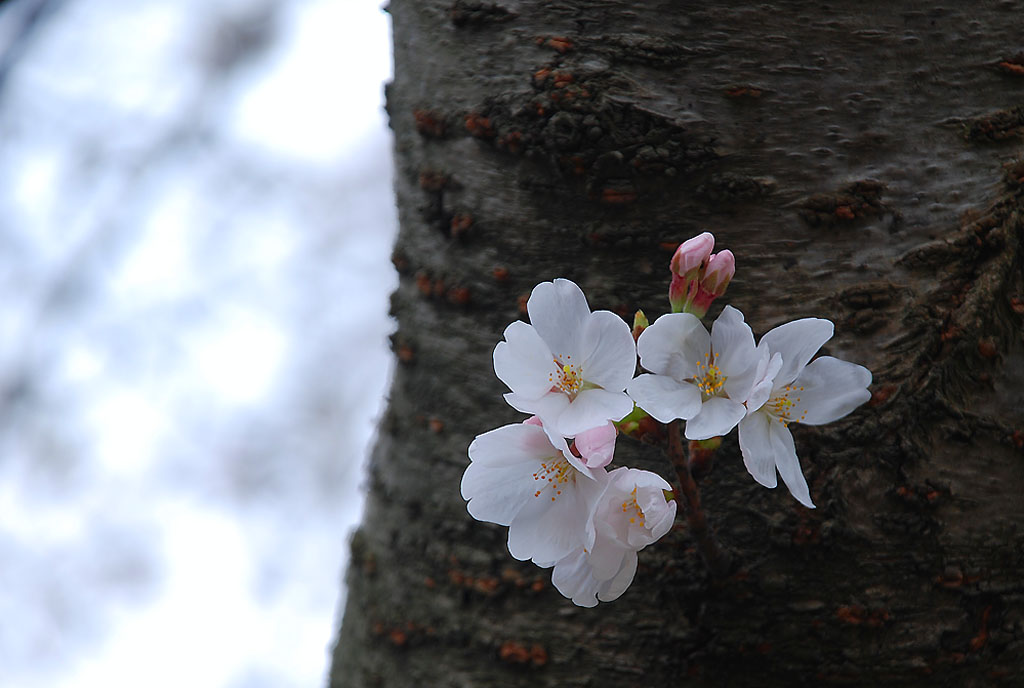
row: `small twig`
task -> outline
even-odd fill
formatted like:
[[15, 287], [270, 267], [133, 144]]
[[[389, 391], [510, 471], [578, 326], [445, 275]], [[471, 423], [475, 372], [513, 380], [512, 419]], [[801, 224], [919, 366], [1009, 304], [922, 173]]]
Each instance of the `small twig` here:
[[687, 457], [682, 446], [680, 420], [674, 420], [668, 426], [668, 444], [669, 456], [676, 471], [681, 490], [682, 501], [691, 534], [695, 538], [699, 552], [712, 575], [719, 578], [726, 576], [731, 568], [731, 558], [714, 537], [708, 525], [701, 503], [699, 489], [689, 469]]

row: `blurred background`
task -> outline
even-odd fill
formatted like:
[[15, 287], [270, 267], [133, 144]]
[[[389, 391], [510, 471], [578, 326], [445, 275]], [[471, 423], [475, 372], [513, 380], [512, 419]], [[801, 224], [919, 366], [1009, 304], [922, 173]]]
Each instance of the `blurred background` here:
[[323, 685], [340, 605], [348, 537], [361, 512], [361, 468], [382, 407], [389, 373], [387, 298], [396, 280], [388, 258], [395, 231], [389, 140], [382, 109], [382, 84], [390, 74], [389, 23], [377, 0], [7, 0], [0, 3], [0, 638], [0, 686], [276, 688]]

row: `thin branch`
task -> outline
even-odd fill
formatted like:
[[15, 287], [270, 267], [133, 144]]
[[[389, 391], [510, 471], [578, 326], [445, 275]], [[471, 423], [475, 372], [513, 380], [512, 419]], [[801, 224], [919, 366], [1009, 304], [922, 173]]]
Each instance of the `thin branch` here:
[[699, 489], [689, 469], [687, 457], [682, 446], [680, 420], [675, 420], [668, 425], [668, 442], [669, 456], [676, 471], [681, 491], [682, 501], [691, 533], [696, 541], [699, 552], [712, 575], [720, 579], [728, 574], [731, 568], [731, 557], [719, 544], [710, 530], [702, 507]]

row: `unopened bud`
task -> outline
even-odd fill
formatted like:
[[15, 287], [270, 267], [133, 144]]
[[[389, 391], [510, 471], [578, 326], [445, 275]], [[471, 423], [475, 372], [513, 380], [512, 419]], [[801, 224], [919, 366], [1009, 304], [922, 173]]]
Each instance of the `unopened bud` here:
[[724, 294], [728, 285], [735, 274], [735, 258], [729, 249], [710, 256], [701, 284], [702, 290], [707, 292], [714, 298]]
[[714, 236], [709, 232], [705, 232], [682, 243], [677, 249], [670, 263], [672, 274], [669, 292], [669, 296], [672, 312], [690, 312], [694, 298], [698, 295], [699, 284], [703, 277], [715, 243]]
[[699, 282], [694, 282], [694, 288], [688, 294], [683, 310], [691, 313], [700, 318], [704, 317], [712, 303], [716, 298], [724, 294], [735, 272], [735, 259], [730, 250], [725, 250], [711, 256]]
[[714, 236], [709, 232], [705, 232], [684, 242], [678, 247], [670, 263], [670, 268], [674, 275], [690, 279], [696, 279], [700, 269], [709, 259], [715, 243]]
[[670, 284], [669, 293], [669, 297], [671, 308], [673, 313], [677, 313], [685, 311], [691, 290], [694, 290], [698, 283], [696, 279], [689, 280], [677, 274], [673, 274]]
[[610, 423], [582, 432], [575, 437], [574, 445], [580, 455], [582, 462], [590, 468], [601, 468], [609, 464], [613, 457], [617, 432], [614, 424]]
[[639, 338], [640, 334], [649, 326], [649, 322], [642, 310], [638, 310], [635, 314], [632, 330], [632, 335], [635, 341]]

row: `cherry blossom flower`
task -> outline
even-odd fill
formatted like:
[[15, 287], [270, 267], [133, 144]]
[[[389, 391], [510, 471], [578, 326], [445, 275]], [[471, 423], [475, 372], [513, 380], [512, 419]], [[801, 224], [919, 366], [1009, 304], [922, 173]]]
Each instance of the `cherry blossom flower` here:
[[579, 606], [594, 607], [599, 601], [611, 601], [618, 598], [631, 584], [637, 568], [637, 552], [661, 538], [670, 529], [676, 514], [676, 502], [666, 500], [665, 493], [672, 487], [657, 474], [637, 469], [620, 468], [609, 473], [603, 489], [593, 502], [591, 515], [587, 523], [585, 542], [571, 553], [553, 564], [552, 582], [559, 591]]
[[471, 461], [462, 478], [461, 492], [470, 514], [478, 520], [508, 526], [508, 549], [515, 559], [552, 562], [567, 556], [586, 542], [586, 527], [596, 496], [603, 490], [608, 475], [603, 468], [590, 468], [571, 453], [563, 440], [556, 446], [542, 427], [533, 419], [526, 423], [507, 425], [477, 436], [467, 450]]
[[493, 355], [495, 373], [512, 391], [504, 396], [507, 402], [519, 411], [539, 415], [553, 442], [620, 419], [633, 410], [633, 403], [623, 390], [635, 372], [636, 351], [629, 327], [620, 317], [608, 311], [591, 312], [584, 295], [577, 285], [564, 278], [536, 285], [527, 303], [530, 324], [519, 321], [509, 324]]
[[748, 412], [742, 402], [750, 395], [759, 360], [752, 332], [737, 309], [727, 305], [714, 324], [710, 336], [697, 317], [689, 313], [675, 313], [663, 315], [640, 335], [637, 344], [642, 367], [651, 373], [639, 375], [630, 383], [627, 390], [638, 406], [660, 422], [667, 423], [679, 418], [687, 420], [685, 434], [688, 439], [701, 440], [728, 433]]
[[808, 318], [786, 323], [766, 333], [758, 344], [759, 361], [754, 385], [746, 402], [747, 414], [739, 424], [739, 442], [745, 466], [755, 481], [772, 489], [777, 486], [776, 470], [794, 497], [807, 507], [814, 509], [788, 424], [798, 422], [813, 425], [824, 424], [845, 416], [870, 398], [871, 371], [862, 366], [828, 356], [822, 356], [808, 363], [821, 346], [833, 336], [833, 324], [826, 319]]

